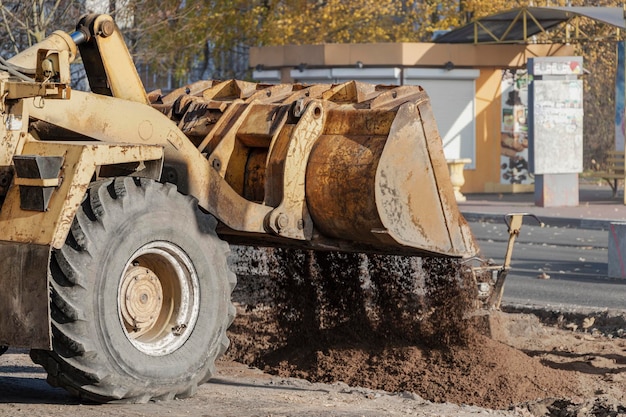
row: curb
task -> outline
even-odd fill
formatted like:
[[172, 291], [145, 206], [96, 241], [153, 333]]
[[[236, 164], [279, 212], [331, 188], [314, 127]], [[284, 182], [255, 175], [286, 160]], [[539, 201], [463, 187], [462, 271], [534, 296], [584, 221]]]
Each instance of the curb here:
[[[540, 220], [548, 227], [574, 228], [578, 229], [597, 230], [608, 230], [610, 225], [614, 221], [599, 219], [575, 218], [553, 217], [539, 215]], [[461, 211], [462, 214], [468, 222], [481, 222], [504, 223], [504, 214], [490, 213], [467, 212]]]
[[530, 305], [508, 304], [504, 303], [502, 309], [504, 312], [516, 314], [533, 314], [545, 325], [558, 327], [565, 322], [576, 323], [582, 328], [582, 322], [587, 318], [594, 317], [594, 328], [601, 332], [604, 336], [626, 338], [626, 310], [622, 310], [599, 308], [582, 307], [578, 308], [560, 308], [552, 306], [536, 306]]

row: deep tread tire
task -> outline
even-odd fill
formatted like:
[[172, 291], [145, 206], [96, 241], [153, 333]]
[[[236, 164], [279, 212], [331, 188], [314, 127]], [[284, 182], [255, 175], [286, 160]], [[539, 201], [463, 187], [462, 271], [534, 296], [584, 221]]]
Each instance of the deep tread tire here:
[[[236, 277], [227, 267], [228, 245], [215, 235], [216, 219], [200, 211], [195, 199], [178, 193], [175, 186], [137, 178], [124, 177], [93, 183], [76, 215], [64, 248], [53, 251], [50, 264], [51, 280], [51, 304], [53, 351], [31, 350], [31, 358], [47, 370], [49, 383], [59, 386], [80, 397], [99, 402], [144, 402], [154, 399], [188, 396], [214, 374], [214, 362], [229, 346], [226, 331], [234, 317], [234, 308], [230, 300]], [[156, 355], [150, 351], [146, 352], [134, 345], [123, 323], [119, 306], [120, 284], [135, 253], [153, 242], [158, 242], [181, 249], [197, 274], [198, 307], [192, 328], [186, 330], [184, 344], [176, 344], [165, 354]]]

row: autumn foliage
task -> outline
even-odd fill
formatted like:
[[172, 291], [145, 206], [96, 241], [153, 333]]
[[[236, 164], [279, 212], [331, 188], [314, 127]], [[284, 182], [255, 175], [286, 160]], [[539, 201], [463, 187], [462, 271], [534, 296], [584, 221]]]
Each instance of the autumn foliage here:
[[[6, 0], [0, 3], [1, 18], [0, 31], [6, 56], [35, 42], [53, 30], [61, 28], [71, 32], [79, 14], [91, 11], [96, 6], [113, 14], [127, 37], [129, 48], [142, 69], [161, 78], [167, 78], [170, 88], [201, 78], [249, 78], [248, 49], [252, 46], [299, 44], [389, 42], [411, 42], [430, 41], [436, 31], [457, 28], [477, 18], [522, 6], [623, 6], [616, 0], [329, 0], [93, 0], [88, 1], [64, 0]], [[593, 42], [578, 44], [577, 51], [584, 57], [585, 67], [589, 72], [585, 77], [585, 166], [590, 168], [592, 159], [601, 163], [606, 150], [613, 147], [614, 94], [616, 59], [615, 42]], [[605, 28], [594, 22], [586, 22], [584, 29], [591, 37]]]
[[[153, 8], [145, 8], [150, 1], [137, 0], [137, 13], [144, 15], [138, 21], [151, 22], [137, 45], [136, 54], [145, 58], [147, 62], [158, 63], [162, 69], [175, 68], [181, 80], [189, 76], [191, 65], [199, 61], [205, 65], [205, 75], [221, 77], [244, 77], [249, 74], [246, 60], [248, 46], [295, 44], [387, 42], [411, 42], [430, 41], [435, 31], [457, 28], [477, 18], [522, 6], [605, 6], [622, 7], [622, 3], [616, 0], [537, 0], [533, 1], [505, 0], [252, 0], [174, 1], [161, 3], [156, 14]], [[585, 168], [592, 168], [592, 160], [601, 165], [606, 151], [614, 147], [614, 93], [616, 62], [616, 42], [588, 41], [577, 45], [577, 53], [584, 57], [585, 67], [589, 72], [584, 78], [585, 94], [585, 129], [584, 152]], [[583, 22], [583, 29], [591, 36], [606, 30], [605, 26], [592, 21]]]

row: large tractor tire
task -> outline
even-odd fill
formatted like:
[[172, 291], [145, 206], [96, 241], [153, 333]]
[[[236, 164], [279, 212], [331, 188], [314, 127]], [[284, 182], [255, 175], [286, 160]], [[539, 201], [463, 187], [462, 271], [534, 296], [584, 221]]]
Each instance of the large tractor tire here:
[[228, 245], [215, 235], [216, 219], [199, 210], [196, 199], [179, 194], [175, 186], [142, 179], [124, 177], [92, 184], [75, 218], [63, 248], [53, 251], [50, 266], [53, 351], [33, 350], [30, 356], [47, 370], [49, 383], [66, 389], [79, 397], [100, 402], [145, 402], [151, 399], [168, 399], [192, 395], [198, 386], [214, 375], [214, 362], [229, 346], [226, 331], [234, 317], [234, 308], [230, 300], [236, 277], [227, 267]]

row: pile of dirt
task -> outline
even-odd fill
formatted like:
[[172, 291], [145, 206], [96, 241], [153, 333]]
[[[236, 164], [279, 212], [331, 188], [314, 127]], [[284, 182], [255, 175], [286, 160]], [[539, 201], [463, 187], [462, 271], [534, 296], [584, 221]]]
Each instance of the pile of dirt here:
[[[314, 382], [344, 382], [350, 385], [395, 392], [414, 392], [431, 401], [460, 403], [500, 409], [524, 402], [549, 397], [570, 397], [579, 395], [579, 380], [570, 373], [544, 366], [539, 360], [480, 334], [470, 318], [476, 299], [475, 286], [461, 265], [454, 260], [307, 252], [291, 250], [274, 250], [270, 252], [269, 276], [240, 276], [239, 287], [234, 296], [240, 312], [229, 332], [232, 343], [228, 354], [230, 358], [281, 376], [304, 378]], [[251, 294], [264, 295], [255, 299]]]

